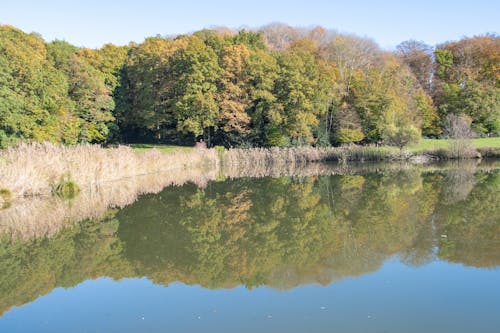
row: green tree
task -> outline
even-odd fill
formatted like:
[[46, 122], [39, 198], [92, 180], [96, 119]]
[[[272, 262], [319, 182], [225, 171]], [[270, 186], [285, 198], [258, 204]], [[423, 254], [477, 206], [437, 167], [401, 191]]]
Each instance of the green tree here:
[[55, 69], [47, 57], [47, 51], [44, 41], [38, 36], [34, 34], [27, 34], [10, 26], [0, 26], [0, 145], [4, 146], [18, 140], [28, 140], [61, 142], [61, 133], [68, 110], [71, 104], [67, 97], [68, 83], [63, 73]]
[[111, 91], [106, 85], [104, 75], [75, 54], [70, 58], [67, 70], [69, 78], [69, 84], [68, 95], [74, 102], [74, 114], [78, 116], [82, 121], [78, 141], [81, 142], [101, 142], [106, 141], [109, 133], [109, 125], [114, 119], [112, 112], [115, 106]]
[[278, 102], [274, 93], [276, 82], [279, 77], [279, 67], [276, 58], [264, 50], [251, 50], [249, 56], [247, 65], [250, 94], [250, 99], [247, 111], [251, 119], [251, 141], [258, 145], [286, 145], [286, 137], [281, 133], [280, 128], [283, 123], [282, 107]]
[[172, 61], [172, 72], [176, 87], [175, 88], [176, 92], [173, 98], [174, 116], [177, 121], [177, 129], [183, 132], [192, 133], [196, 137], [203, 136], [210, 146], [211, 135], [217, 126], [217, 120], [219, 113], [219, 108], [216, 102], [215, 96], [217, 92], [217, 81], [221, 73], [216, 53], [198, 38], [193, 36], [186, 38], [187, 45], [174, 53]]
[[384, 128], [383, 137], [386, 142], [391, 145], [397, 146], [400, 150], [401, 153], [406, 146], [416, 144], [420, 141], [421, 133], [419, 129], [413, 125], [403, 125], [398, 126], [394, 124], [390, 124]]
[[449, 114], [469, 116], [472, 120], [472, 128], [479, 134], [497, 133], [499, 129], [500, 117], [500, 87], [500, 73], [497, 65], [500, 60], [500, 38], [495, 35], [488, 35], [469, 38], [464, 38], [456, 42], [449, 42], [439, 46], [435, 53], [436, 63], [436, 75], [434, 93], [434, 100], [443, 121]]
[[279, 55], [278, 60], [280, 67], [280, 75], [275, 87], [278, 101], [283, 107], [282, 111], [284, 116], [284, 131], [294, 144], [309, 144], [314, 143], [316, 139], [313, 135], [313, 128], [319, 124], [319, 120], [324, 116], [329, 107], [334, 79], [334, 73], [332, 67], [321, 60], [317, 52], [317, 46], [313, 41], [302, 39], [293, 43], [287, 52]]
[[153, 37], [145, 40], [142, 44], [131, 47], [120, 77], [120, 83], [115, 93], [117, 123], [120, 128], [123, 137], [127, 140], [156, 140], [161, 141], [170, 134], [169, 130], [176, 127], [176, 121], [172, 110], [176, 84], [172, 66], [172, 57], [175, 52], [186, 45], [185, 40], [179, 39], [174, 41], [159, 37]]
[[216, 97], [220, 112], [218, 119], [223, 142], [230, 145], [246, 142], [245, 138], [250, 132], [250, 118], [246, 110], [250, 102], [250, 90], [248, 70], [247, 65], [250, 52], [246, 46], [240, 44], [226, 47], [221, 52], [219, 63], [223, 71], [218, 83], [219, 89]]

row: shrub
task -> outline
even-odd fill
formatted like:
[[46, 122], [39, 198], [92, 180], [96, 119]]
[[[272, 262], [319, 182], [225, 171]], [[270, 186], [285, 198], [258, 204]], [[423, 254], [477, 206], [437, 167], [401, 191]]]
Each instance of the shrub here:
[[11, 197], [11, 193], [8, 189], [0, 188], [0, 197], [4, 198], [5, 199], [9, 198]]
[[223, 146], [215, 146], [214, 148], [217, 154], [217, 156], [222, 157], [225, 151], [225, 147]]
[[53, 190], [53, 194], [65, 199], [72, 199], [76, 197], [80, 191], [80, 187], [74, 181], [70, 180], [64, 180], [54, 186]]
[[479, 157], [478, 152], [473, 144], [471, 140], [465, 139], [453, 139], [450, 143], [450, 154], [451, 152], [450, 158], [457, 159], [466, 159]]
[[363, 140], [365, 136], [361, 130], [361, 129], [340, 128], [338, 131], [337, 136], [337, 141], [341, 143], [346, 143], [359, 142]]
[[386, 127], [383, 135], [388, 144], [391, 145], [396, 146], [402, 151], [404, 147], [418, 143], [421, 137], [421, 134], [419, 129], [412, 125], [404, 126], [399, 126], [391, 125]]
[[470, 139], [474, 134], [471, 129], [471, 118], [464, 116], [458, 116], [453, 114], [449, 114], [444, 121], [444, 132], [448, 137], [452, 139], [450, 143], [450, 158], [461, 159], [478, 157], [478, 153]]
[[0, 188], [0, 209], [2, 209], [10, 207], [10, 201], [12, 194], [10, 190], [4, 188]]
[[478, 148], [478, 152], [480, 153], [481, 157], [488, 158], [500, 158], [500, 148], [498, 147], [480, 147], [482, 148]]

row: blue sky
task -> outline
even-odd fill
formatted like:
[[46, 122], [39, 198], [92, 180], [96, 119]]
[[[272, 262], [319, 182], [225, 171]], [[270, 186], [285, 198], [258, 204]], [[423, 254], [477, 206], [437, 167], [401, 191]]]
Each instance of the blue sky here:
[[141, 42], [146, 36], [179, 34], [221, 25], [237, 28], [242, 26], [257, 27], [273, 22], [281, 22], [296, 26], [305, 26], [320, 25], [342, 32], [348, 32], [372, 38], [387, 50], [393, 48], [400, 42], [411, 38], [424, 41], [432, 45], [449, 40], [490, 32], [500, 33], [500, 1], [490, 0], [465, 1], [461, 0], [424, 0], [416, 1], [374, 0], [314, 1], [277, 0], [230, 1], [224, 0], [200, 1], [187, 0], [175, 1], [143, 0], [138, 1], [72, 0], [0, 0], [0, 23], [13, 25], [27, 32], [37, 31], [47, 40], [62, 39], [79, 46], [98, 47], [107, 42], [122, 45], [132, 41]]

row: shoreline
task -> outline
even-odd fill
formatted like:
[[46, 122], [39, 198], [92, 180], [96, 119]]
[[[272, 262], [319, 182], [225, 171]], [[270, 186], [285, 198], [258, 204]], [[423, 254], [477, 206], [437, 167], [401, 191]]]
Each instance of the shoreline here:
[[126, 179], [165, 172], [170, 173], [194, 172], [199, 176], [204, 174], [219, 174], [223, 168], [233, 170], [230, 174], [237, 174], [239, 169], [285, 170], [309, 163], [321, 162], [345, 164], [372, 162], [404, 162], [412, 164], [424, 164], [448, 160], [485, 159], [500, 159], [500, 147], [482, 147], [469, 150], [464, 155], [456, 154], [450, 149], [431, 149], [418, 152], [408, 152], [385, 146], [352, 146], [319, 148], [309, 147], [287, 148], [247, 148], [222, 149], [218, 147], [207, 149], [178, 150], [170, 152], [164, 152], [154, 149], [139, 153], [127, 145], [113, 148], [103, 148], [97, 145], [81, 145], [68, 147], [46, 143], [26, 144], [0, 151], [0, 208], [14, 198], [50, 195], [62, 195], [56, 190], [69, 184], [77, 190], [90, 189], [106, 182], [122, 181]]
[[99, 184], [98, 187], [82, 189], [78, 195], [73, 198], [69, 199], [53, 195], [42, 195], [30, 197], [20, 197], [13, 200], [11, 206], [5, 209], [0, 209], [0, 239], [23, 240], [35, 238], [50, 237], [69, 225], [88, 219], [103, 219], [110, 211], [123, 208], [135, 202], [144, 195], [157, 194], [169, 187], [193, 186], [200, 190], [207, 188], [211, 182], [232, 181], [236, 179], [257, 179], [264, 178], [333, 176], [352, 177], [364, 176], [372, 174], [401, 173], [405, 174], [443, 172], [464, 175], [470, 175], [480, 172], [488, 173], [497, 172], [500, 160], [464, 160], [460, 161], [447, 161], [425, 164], [378, 162], [354, 163], [341, 164], [337, 163], [324, 163], [318, 162], [291, 164], [286, 168], [255, 166], [221, 166], [218, 170], [189, 169], [146, 175]]

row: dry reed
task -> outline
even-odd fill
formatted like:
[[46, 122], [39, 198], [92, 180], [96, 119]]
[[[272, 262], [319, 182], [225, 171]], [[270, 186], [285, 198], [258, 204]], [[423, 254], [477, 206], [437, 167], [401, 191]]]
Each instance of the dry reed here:
[[101, 184], [95, 187], [87, 188], [79, 193], [77, 197], [72, 200], [66, 200], [57, 196], [38, 196], [26, 198], [17, 198], [8, 209], [0, 210], [0, 234], [8, 235], [13, 239], [28, 239], [52, 236], [64, 227], [73, 223], [88, 219], [101, 219], [105, 217], [109, 209], [116, 208], [122, 208], [136, 201], [140, 195], [148, 193], [158, 193], [167, 186], [177, 186], [191, 182], [202, 188], [208, 181], [216, 179], [217, 174], [213, 171], [195, 167], [186, 169], [179, 169], [161, 173], [139, 176]]
[[188, 151], [178, 151], [166, 154], [154, 149], [141, 154], [136, 153], [130, 147], [122, 146], [110, 149], [105, 149], [95, 145], [83, 145], [68, 147], [46, 143], [34, 143], [32, 144], [23, 144], [0, 152], [0, 188], [8, 189], [16, 197], [49, 194], [58, 183], [67, 179], [71, 179], [82, 189], [94, 187], [106, 182], [110, 182], [135, 176], [203, 166], [214, 167], [218, 160], [216, 153], [212, 150], [203, 149]]
[[222, 159], [223, 164], [247, 166], [255, 166], [270, 165], [279, 166], [312, 162], [327, 161], [338, 161], [342, 162], [353, 161], [379, 161], [395, 159], [398, 155], [395, 150], [388, 149], [383, 147], [350, 145], [351, 146], [323, 148], [306, 147], [292, 148], [268, 148], [236, 149], [231, 149], [224, 152]]
[[174, 185], [178, 186], [189, 182], [194, 183], [199, 187], [203, 187], [210, 181], [222, 178], [232, 178], [245, 177], [258, 178], [263, 177], [337, 175], [361, 175], [369, 173], [388, 172], [395, 172], [412, 169], [428, 172], [461, 169], [465, 167], [473, 172], [477, 170], [487, 171], [498, 169], [498, 163], [488, 162], [479, 164], [479, 160], [467, 160], [456, 162], [448, 162], [425, 166], [406, 163], [311, 163], [288, 165], [285, 169], [280, 169], [275, 166], [261, 164], [257, 167], [249, 165], [225, 165], [220, 169], [216, 167], [206, 168], [189, 168], [173, 170], [168, 172], [139, 176], [112, 182], [102, 183], [97, 186], [83, 190], [74, 200], [68, 200], [55, 196], [39, 196], [27, 198], [17, 198], [9, 208], [0, 210], [0, 235], [7, 235], [13, 239], [28, 239], [44, 237], [50, 237], [66, 226], [87, 219], [103, 219], [108, 213], [109, 209], [122, 208], [136, 201], [140, 195], [148, 193], [157, 193], [167, 186]]
[[135, 176], [203, 166], [217, 170], [221, 161], [223, 165], [244, 169], [276, 170], [285, 174], [297, 166], [311, 162], [328, 161], [350, 162], [355, 161], [377, 161], [401, 159], [397, 151], [382, 147], [366, 146], [352, 146], [333, 148], [314, 148], [310, 147], [290, 148], [274, 148], [232, 149], [223, 151], [220, 155], [213, 149], [199, 149], [166, 153], [153, 149], [140, 154], [125, 145], [110, 149], [105, 149], [95, 145], [83, 145], [68, 147], [46, 143], [33, 143], [16, 146], [0, 152], [0, 189], [6, 189], [15, 197], [49, 194], [61, 182], [70, 180], [74, 182], [82, 189], [95, 187], [101, 184]]
[[226, 166], [222, 169], [216, 168], [191, 168], [179, 169], [166, 172], [133, 177], [112, 182], [106, 182], [81, 191], [73, 200], [67, 200], [57, 196], [37, 196], [14, 199], [10, 208], [0, 210], [0, 235], [8, 235], [11, 239], [24, 240], [52, 236], [66, 226], [88, 219], [103, 219], [110, 209], [116, 208], [120, 209], [136, 201], [140, 195], [148, 193], [158, 193], [167, 186], [179, 186], [189, 182], [193, 183], [200, 187], [205, 187], [208, 182], [221, 177], [226, 178], [253, 177], [251, 178], [291, 176], [342, 175], [354, 173], [372, 172], [377, 170], [375, 165], [367, 164], [358, 165], [313, 163], [307, 163], [281, 169], [275, 167], [267, 168], [262, 165], [258, 168], [243, 167], [239, 165]]
[[[62, 147], [49, 144], [20, 145], [0, 153], [0, 189], [8, 193], [0, 204], [0, 234], [7, 234], [17, 239], [37, 238], [52, 235], [68, 224], [88, 219], [102, 219], [110, 208], [122, 208], [134, 202], [142, 194], [159, 192], [167, 186], [192, 182], [203, 188], [209, 181], [219, 178], [300, 176], [323, 175], [342, 175], [375, 172], [379, 170], [397, 170], [410, 168], [410, 163], [387, 164], [361, 164], [341, 163], [329, 164], [308, 162], [333, 161], [351, 161], [355, 160], [376, 161], [394, 157], [391, 152], [377, 147], [305, 148], [239, 149], [227, 150], [219, 154], [213, 149], [205, 149], [165, 153], [154, 150], [138, 154], [128, 147], [106, 149], [95, 146]], [[50, 195], [52, 189], [63, 177], [69, 177], [82, 188], [77, 197], [70, 201]], [[7, 199], [9, 205], [3, 205]], [[478, 165], [474, 160], [474, 168]]]

